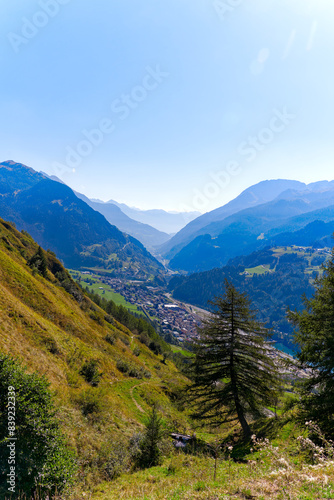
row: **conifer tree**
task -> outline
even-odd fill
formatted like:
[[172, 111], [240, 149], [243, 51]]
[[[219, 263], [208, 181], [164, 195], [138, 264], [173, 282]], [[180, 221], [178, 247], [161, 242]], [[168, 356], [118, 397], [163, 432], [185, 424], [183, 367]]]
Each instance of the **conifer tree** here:
[[301, 312], [289, 312], [289, 316], [297, 328], [295, 339], [300, 350], [297, 356], [301, 366], [310, 370], [309, 377], [303, 381], [301, 393], [301, 416], [306, 419], [316, 420], [324, 432], [333, 437], [334, 419], [334, 249], [331, 258], [323, 268], [322, 276], [318, 277], [315, 284], [316, 288], [313, 298], [309, 299], [304, 298], [305, 309]]
[[236, 290], [233, 285], [226, 281], [224, 296], [216, 298], [212, 303], [214, 307], [214, 314], [204, 324], [194, 345], [196, 355], [193, 364], [193, 381], [188, 390], [190, 400], [194, 406], [193, 417], [217, 425], [227, 421], [239, 420], [245, 436], [249, 438], [251, 431], [247, 420], [248, 416], [259, 416], [264, 407], [271, 405], [279, 387], [279, 378], [275, 364], [271, 355], [272, 349], [266, 341], [270, 333], [255, 318], [255, 314], [250, 308], [250, 303], [247, 297]]
[[34, 269], [45, 278], [47, 277], [47, 261], [43, 250], [39, 245], [38, 249], [28, 262], [28, 265], [33, 269]]
[[140, 455], [138, 458], [138, 464], [142, 467], [151, 467], [159, 464], [161, 459], [162, 454], [159, 446], [164, 435], [162, 420], [159, 416], [157, 410], [154, 405], [149, 415], [144, 434], [139, 447], [140, 449]]

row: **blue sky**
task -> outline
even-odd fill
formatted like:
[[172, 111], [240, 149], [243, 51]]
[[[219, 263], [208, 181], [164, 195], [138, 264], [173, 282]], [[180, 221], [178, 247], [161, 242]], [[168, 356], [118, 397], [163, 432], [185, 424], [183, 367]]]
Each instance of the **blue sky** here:
[[334, 139], [334, 69], [333, 58], [334, 36], [334, 2], [330, 0], [158, 0], [12, 0], [0, 3], [0, 59], [2, 71], [0, 86], [0, 111], [1, 161], [11, 159], [58, 176], [75, 189], [93, 198], [112, 199], [142, 208], [207, 211], [224, 204], [250, 185], [265, 179], [287, 178], [310, 182], [322, 179], [333, 180]]

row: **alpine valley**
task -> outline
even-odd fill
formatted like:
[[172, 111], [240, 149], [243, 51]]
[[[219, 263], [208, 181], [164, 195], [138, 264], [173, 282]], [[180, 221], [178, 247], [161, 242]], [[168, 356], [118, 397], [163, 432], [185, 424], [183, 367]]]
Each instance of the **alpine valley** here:
[[[0, 483], [0, 497], [8, 500], [76, 500], [84, 498], [103, 500], [123, 498], [135, 500], [246, 498], [332, 498], [328, 480], [333, 482], [333, 447], [329, 440], [320, 468], [314, 466], [315, 455], [296, 444], [307, 435], [296, 412], [297, 383], [315, 383], [309, 370], [295, 363], [293, 355], [299, 356], [294, 327], [305, 319], [315, 302], [307, 302], [322, 282], [326, 299], [332, 261], [332, 235], [334, 231], [334, 182], [321, 181], [308, 185], [292, 180], [267, 180], [250, 187], [226, 205], [202, 215], [171, 213], [160, 210], [141, 211], [113, 201], [92, 200], [70, 188], [59, 179], [10, 160], [0, 163], [0, 391], [11, 399], [16, 395], [16, 427], [12, 424], [6, 398], [0, 398], [0, 479], [7, 474], [7, 441], [17, 450], [16, 475], [21, 491], [9, 496], [5, 480]], [[234, 386], [224, 371], [234, 354], [242, 372], [244, 414], [234, 410]], [[244, 327], [235, 328], [229, 341], [227, 322], [216, 315], [218, 306], [229, 311], [246, 318]], [[220, 329], [227, 338], [228, 350], [215, 341], [217, 317]], [[265, 330], [257, 321], [271, 330], [274, 343], [261, 342]], [[252, 382], [252, 372], [264, 389], [264, 397]], [[248, 310], [244, 292], [249, 297], [255, 316]], [[290, 489], [299, 496], [276, 496]], [[203, 378], [209, 374], [205, 392], [201, 392]], [[275, 440], [275, 448], [271, 448], [267, 436]], [[317, 384], [312, 394], [312, 405], [318, 390]], [[276, 459], [275, 474], [268, 473]], [[311, 483], [314, 496], [306, 496]], [[223, 393], [223, 404], [215, 397]]]
[[[73, 191], [59, 179], [12, 161], [0, 163], [0, 217], [17, 225], [17, 229], [29, 233], [43, 248], [53, 251], [66, 267], [72, 270], [72, 275], [101, 294], [106, 292], [105, 286], [124, 305], [154, 321], [161, 334], [176, 344], [190, 340], [200, 319], [193, 306], [210, 311], [209, 301], [221, 293], [226, 278], [249, 296], [258, 312], [258, 318], [274, 331], [274, 339], [283, 350], [293, 350], [293, 325], [286, 319], [287, 308], [300, 310], [303, 306], [302, 295], [310, 297], [314, 290], [314, 281], [324, 262], [329, 258], [334, 228], [334, 182], [321, 181], [307, 185], [293, 180], [267, 180], [250, 187], [226, 205], [198, 217], [196, 212], [191, 213], [186, 224], [187, 214], [172, 214], [160, 210], [140, 211], [114, 201], [91, 200], [84, 195]], [[174, 236], [161, 230], [171, 231], [182, 227]], [[169, 304], [179, 304], [177, 309], [165, 308]], [[88, 280], [82, 273], [90, 274]]]

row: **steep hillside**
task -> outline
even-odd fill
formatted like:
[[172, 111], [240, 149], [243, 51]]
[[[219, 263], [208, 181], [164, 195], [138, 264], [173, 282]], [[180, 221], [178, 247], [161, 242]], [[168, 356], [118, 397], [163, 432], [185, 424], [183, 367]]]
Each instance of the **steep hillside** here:
[[[334, 221], [326, 222], [322, 220], [315, 220], [297, 231], [292, 231], [282, 232], [271, 238], [272, 243], [276, 246], [285, 246], [294, 245], [321, 248], [326, 247], [330, 247], [333, 245]], [[334, 209], [331, 217], [330, 215], [330, 219], [334, 219]], [[326, 211], [326, 212], [329, 217], [329, 211]], [[288, 226], [291, 227], [291, 222]]]
[[[135, 452], [138, 435], [147, 421], [147, 416], [153, 405], [157, 406], [163, 423], [173, 425], [167, 428], [190, 434], [194, 425], [181, 410], [183, 404], [178, 392], [186, 380], [169, 360], [154, 354], [143, 341], [147, 332], [131, 331], [91, 301], [73, 281], [52, 252], [43, 252], [28, 234], [19, 232], [10, 224], [0, 219], [0, 354], [6, 353], [18, 358], [26, 365], [30, 373], [35, 372], [45, 376], [51, 385], [56, 405], [56, 415], [67, 443], [73, 451], [78, 470], [70, 490], [56, 497], [68, 500], [91, 498], [95, 500], [127, 499], [137, 500], [144, 497], [152, 500], [172, 498], [211, 499], [224, 496], [243, 498], [281, 498], [281, 491], [287, 492], [290, 498], [330, 498], [333, 481], [332, 446], [330, 458], [315, 466], [311, 454], [312, 465], [308, 465], [306, 454], [296, 446], [300, 435], [307, 436], [306, 431], [298, 426], [291, 412], [281, 417], [282, 407], [292, 403], [294, 395], [283, 395], [273, 410], [278, 413], [278, 418], [260, 420], [252, 425], [252, 430], [256, 436], [252, 444], [243, 442], [239, 428], [228, 423], [213, 434], [206, 427], [198, 432], [199, 456], [194, 449], [185, 455], [180, 450], [170, 451], [167, 446], [162, 464], [145, 470], [131, 471], [126, 460], [130, 444]], [[264, 447], [260, 438], [268, 436], [273, 442], [266, 441]], [[208, 447], [200, 438], [212, 442]], [[16, 407], [18, 422], [20, 407]], [[214, 460], [213, 451], [220, 460]], [[43, 500], [51, 496], [39, 496]]]
[[67, 441], [73, 448], [81, 468], [81, 477], [97, 476], [101, 479], [106, 478], [107, 448], [113, 442], [122, 442], [122, 436], [130, 436], [141, 427], [149, 408], [156, 402], [164, 418], [187, 426], [185, 418], [171, 402], [170, 397], [177, 397], [178, 388], [184, 379], [172, 363], [153, 353], [146, 345], [147, 332], [131, 331], [93, 303], [72, 280], [67, 272], [51, 252], [43, 252], [47, 266], [44, 270], [36, 258], [41, 251], [29, 235], [20, 233], [8, 223], [0, 219], [0, 351], [19, 358], [30, 370], [46, 376], [55, 392], [58, 413]]
[[117, 270], [118, 275], [133, 276], [146, 279], [162, 274], [163, 269], [161, 265], [137, 240], [123, 233], [109, 223], [102, 215], [91, 208], [83, 201], [78, 199], [70, 188], [63, 184], [49, 179], [42, 175], [23, 165], [12, 162], [2, 162], [0, 166], [0, 172], [2, 195], [0, 201], [0, 216], [15, 223], [19, 229], [23, 229], [30, 233], [43, 248], [49, 248], [57, 253], [67, 267], [75, 268], [86, 267], [101, 267], [111, 270]]

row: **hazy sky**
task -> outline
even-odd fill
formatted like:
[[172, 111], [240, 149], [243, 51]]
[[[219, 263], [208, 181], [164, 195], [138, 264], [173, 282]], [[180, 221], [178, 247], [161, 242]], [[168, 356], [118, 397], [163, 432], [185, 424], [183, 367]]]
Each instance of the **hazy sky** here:
[[224, 204], [250, 185], [265, 179], [282, 178], [296, 179], [306, 182], [334, 178], [334, 1], [329, 0], [96, 0], [1, 0], [0, 5], [0, 60], [1, 64], [0, 109], [1, 161], [11, 159], [58, 176], [75, 189], [93, 198], [112, 199], [142, 208], [207, 211]]

